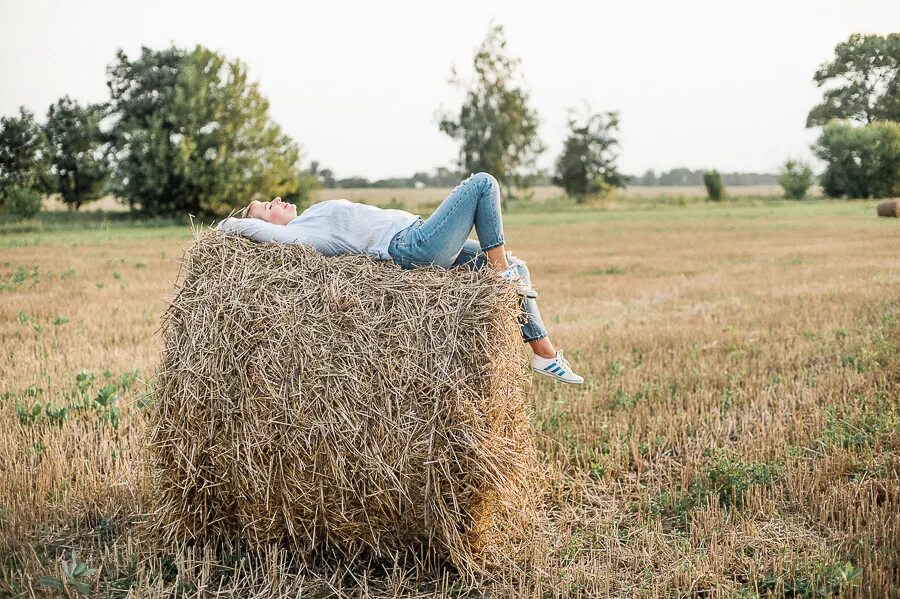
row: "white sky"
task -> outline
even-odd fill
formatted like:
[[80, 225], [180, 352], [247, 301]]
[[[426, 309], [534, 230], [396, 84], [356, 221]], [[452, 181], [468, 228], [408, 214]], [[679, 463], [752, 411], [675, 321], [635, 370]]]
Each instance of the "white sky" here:
[[822, 96], [811, 79], [818, 65], [832, 58], [834, 46], [853, 32], [887, 33], [900, 30], [900, 4], [895, 0], [672, 0], [615, 2], [455, 0], [274, 2], [264, 1], [0, 0], [0, 115], [14, 114], [22, 104], [43, 118], [49, 105], [64, 94], [86, 103], [107, 100], [105, 69], [120, 46], [134, 59], [142, 45], [157, 48], [202, 44], [245, 62], [271, 103], [271, 116], [303, 147], [304, 163], [313, 158], [343, 177], [358, 175], [374, 178], [404, 176], [454, 161], [457, 145], [437, 129], [437, 110], [457, 107], [461, 97], [447, 82], [451, 65], [466, 68], [493, 20], [506, 26], [509, 52], [522, 59], [522, 71], [541, 119], [541, 134], [548, 147], [540, 165], [550, 167], [562, 146], [567, 108], [588, 100], [596, 109], [620, 111], [621, 169], [632, 174], [681, 166], [729, 171], [774, 171], [787, 156], [808, 158], [816, 132], [804, 129], [806, 113]]

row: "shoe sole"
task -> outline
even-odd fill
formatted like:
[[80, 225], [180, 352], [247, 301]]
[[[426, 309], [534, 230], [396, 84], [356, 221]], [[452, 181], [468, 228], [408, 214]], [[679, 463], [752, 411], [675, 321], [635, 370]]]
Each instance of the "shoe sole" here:
[[578, 385], [583, 384], [583, 380], [579, 382], [571, 381], [567, 381], [553, 374], [545, 372], [541, 370], [536, 369], [532, 366], [532, 370], [537, 373], [547, 376], [553, 379], [566, 384], [574, 385]]

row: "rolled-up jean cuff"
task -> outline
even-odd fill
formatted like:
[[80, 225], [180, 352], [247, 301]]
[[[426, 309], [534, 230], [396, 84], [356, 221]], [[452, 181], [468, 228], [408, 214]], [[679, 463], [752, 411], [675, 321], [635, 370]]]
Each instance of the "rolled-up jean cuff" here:
[[500, 246], [505, 244], [503, 238], [499, 238], [501, 239], [496, 243], [492, 245], [485, 247], [481, 247], [481, 251], [485, 252], [489, 250]]
[[524, 338], [523, 341], [525, 343], [529, 343], [531, 342], [540, 340], [548, 336], [547, 332], [542, 334], [533, 338]]

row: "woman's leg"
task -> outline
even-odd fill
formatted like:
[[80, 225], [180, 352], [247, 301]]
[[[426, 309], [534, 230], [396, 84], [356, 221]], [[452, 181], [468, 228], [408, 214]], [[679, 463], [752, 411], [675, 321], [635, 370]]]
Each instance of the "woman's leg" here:
[[[549, 335], [545, 328], [535, 299], [524, 299], [524, 308], [529, 320], [523, 329], [523, 336], [535, 354], [545, 358], [551, 358], [555, 356], [557, 351], [550, 340]], [[515, 264], [521, 278], [527, 287], [531, 287], [530, 273], [525, 262], [515, 258], [510, 254], [511, 261]]]
[[[569, 384], [581, 384], [585, 379], [575, 373], [562, 354], [558, 352], [551, 342], [541, 319], [536, 300], [532, 298], [522, 297], [522, 311], [519, 317], [519, 324], [523, 340], [529, 344], [535, 355], [531, 358], [531, 367], [534, 371]], [[453, 266], [463, 266], [473, 269], [488, 267], [488, 259], [485, 253], [480, 251], [479, 243], [474, 240], [467, 240]], [[525, 263], [507, 252], [505, 257], [517, 270], [520, 277], [526, 285], [530, 287], [530, 274]]]
[[[535, 354], [545, 358], [553, 358], [556, 354], [556, 350], [550, 340], [541, 318], [536, 299], [523, 298], [522, 307], [523, 311], [519, 319], [520, 330], [524, 341], [528, 343]], [[485, 252], [481, 251], [477, 241], [468, 238], [453, 265], [455, 267], [462, 266], [474, 271], [488, 266], [488, 258]], [[516, 266], [520, 276], [529, 287], [531, 286], [530, 275], [526, 263], [506, 251], [504, 258]]]
[[485, 253], [488, 265], [498, 270], [505, 270], [508, 266], [505, 254], [505, 243], [500, 210], [500, 188], [495, 178], [487, 173], [478, 173], [461, 182], [438, 207], [433, 214], [419, 226], [413, 229], [397, 250], [403, 254], [403, 258], [415, 264], [433, 264], [446, 268], [451, 267], [456, 261], [474, 225], [479, 241], [479, 249]]

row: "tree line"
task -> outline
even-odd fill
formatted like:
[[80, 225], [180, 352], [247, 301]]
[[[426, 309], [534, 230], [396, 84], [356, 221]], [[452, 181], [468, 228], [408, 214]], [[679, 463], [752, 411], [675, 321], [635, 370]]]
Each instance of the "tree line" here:
[[[158, 51], [144, 47], [134, 60], [119, 51], [107, 70], [108, 101], [83, 106], [66, 95], [48, 108], [43, 124], [22, 107], [18, 115], [0, 118], [0, 205], [21, 215], [37, 212], [44, 194], [55, 194], [72, 209], [111, 193], [140, 215], [224, 215], [255, 197], [279, 195], [290, 202], [304, 203], [313, 187], [454, 185], [462, 174], [489, 171], [510, 191], [550, 180], [581, 201], [630, 184], [661, 185], [706, 184], [711, 200], [725, 197], [725, 185], [756, 183], [770, 175], [677, 169], [630, 178], [617, 167], [619, 118], [617, 111], [597, 111], [588, 104], [567, 110], [567, 138], [550, 174], [537, 168], [537, 160], [546, 149], [538, 134], [539, 117], [524, 85], [520, 60], [509, 55], [502, 25], [491, 28], [474, 56], [470, 79], [451, 70], [450, 82], [465, 94], [459, 110], [441, 112], [437, 128], [460, 144], [456, 170], [444, 168], [406, 178], [383, 179], [373, 183], [361, 178], [338, 179], [315, 161], [307, 170], [300, 167], [300, 147], [269, 117], [269, 103], [248, 76], [246, 65], [199, 45], [190, 50], [172, 47]], [[830, 197], [884, 197], [900, 193], [900, 33], [884, 36], [855, 34], [835, 48], [834, 60], [821, 66], [813, 78], [824, 90], [822, 102], [810, 110], [806, 126], [823, 128], [812, 150], [827, 165], [818, 179]], [[788, 197], [803, 197], [814, 179], [810, 165], [788, 159], [776, 177]]]
[[[703, 176], [708, 171], [701, 169], [675, 168], [657, 174], [654, 169], [649, 169], [639, 176], [629, 176], [627, 185], [640, 186], [696, 186], [703, 185]], [[777, 175], [773, 173], [735, 172], [720, 173], [723, 184], [739, 186], [760, 185], [771, 185], [777, 183]]]
[[[826, 165], [818, 180], [829, 197], [867, 198], [900, 195], [900, 32], [884, 36], [855, 34], [836, 46], [833, 60], [820, 66], [813, 79], [823, 89], [824, 100], [809, 111], [806, 127], [822, 127], [821, 135], [811, 149]], [[490, 171], [506, 184], [527, 185], [541, 176], [534, 168], [537, 157], [545, 148], [537, 136], [538, 114], [531, 108], [517, 71], [518, 60], [507, 57], [503, 29], [499, 25], [491, 30], [474, 59], [475, 80], [465, 85], [466, 99], [460, 111], [441, 120], [440, 128], [460, 143], [459, 165], [465, 172]], [[617, 168], [619, 119], [617, 111], [596, 111], [586, 104], [578, 110], [569, 109], [568, 133], [552, 174], [552, 182], [563, 187], [568, 194], [582, 200], [637, 181], [622, 174]], [[724, 199], [726, 183], [739, 184], [755, 177], [746, 174], [691, 171], [677, 168], [659, 177], [649, 170], [638, 181], [648, 185], [703, 183], [711, 200]], [[811, 166], [795, 159], [787, 159], [773, 179], [783, 186], [787, 198], [803, 198], [814, 179]], [[458, 83], [455, 72], [451, 80]]]
[[[429, 172], [422, 171], [406, 177], [392, 177], [372, 180], [364, 177], [336, 178], [330, 169], [321, 169], [315, 160], [308, 171], [317, 177], [325, 188], [395, 188], [440, 187], [452, 186], [458, 183], [461, 175], [460, 170], [438, 167]], [[626, 180], [627, 186], [702, 186], [705, 170], [680, 167], [658, 173], [653, 169], [648, 169], [641, 175], [627, 175]], [[723, 184], [736, 186], [773, 185], [778, 184], [778, 175], [773, 173], [737, 172], [720, 173]], [[533, 181], [534, 185], [553, 185], [552, 174], [540, 173]]]
[[258, 83], [249, 81], [246, 65], [198, 45], [192, 51], [174, 47], [161, 50], [143, 48], [139, 57], [133, 60], [120, 50], [107, 70], [108, 102], [83, 106], [66, 96], [49, 107], [44, 124], [38, 124], [33, 114], [21, 107], [18, 116], [0, 118], [0, 200], [19, 213], [35, 212], [40, 206], [40, 194], [54, 194], [73, 211], [109, 192], [143, 215], [224, 215], [260, 193], [279, 195], [288, 201], [302, 202], [318, 180], [299, 168], [300, 148], [269, 116], [269, 103], [259, 91]]

